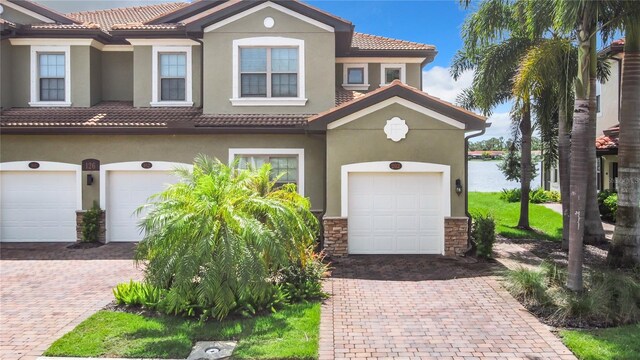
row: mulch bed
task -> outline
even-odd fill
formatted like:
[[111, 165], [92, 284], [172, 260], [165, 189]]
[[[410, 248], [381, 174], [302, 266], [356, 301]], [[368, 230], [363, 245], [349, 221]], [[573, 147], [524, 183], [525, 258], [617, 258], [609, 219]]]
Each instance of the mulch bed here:
[[69, 249], [88, 249], [97, 248], [102, 246], [106, 244], [104, 244], [99, 242], [77, 242], [66, 247]]
[[[564, 266], [568, 266], [568, 252], [563, 250], [560, 242], [556, 242], [541, 240], [519, 239], [510, 239], [508, 240], [526, 249], [542, 259], [547, 259], [552, 260], [558, 264]], [[610, 243], [606, 242], [598, 245], [585, 245], [584, 250], [584, 265], [587, 267], [601, 267], [606, 266], [606, 259]]]

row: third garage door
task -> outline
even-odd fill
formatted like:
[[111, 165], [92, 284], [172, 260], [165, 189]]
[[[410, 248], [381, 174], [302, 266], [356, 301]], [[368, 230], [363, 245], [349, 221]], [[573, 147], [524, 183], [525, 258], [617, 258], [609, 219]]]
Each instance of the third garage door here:
[[444, 219], [442, 207], [442, 173], [349, 173], [348, 215], [349, 253], [354, 254], [441, 254], [443, 250], [444, 236]]

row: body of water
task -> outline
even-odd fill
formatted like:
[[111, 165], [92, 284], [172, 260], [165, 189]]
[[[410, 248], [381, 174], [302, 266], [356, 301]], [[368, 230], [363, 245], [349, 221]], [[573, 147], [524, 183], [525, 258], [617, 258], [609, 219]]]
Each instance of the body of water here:
[[[498, 167], [499, 161], [470, 160], [468, 163], [468, 171], [469, 191], [482, 192], [498, 192], [503, 190], [501, 189], [520, 188], [520, 182], [506, 180], [503, 174]], [[541, 186], [540, 168], [540, 164], [538, 164], [538, 174], [531, 182], [531, 188], [534, 189]]]

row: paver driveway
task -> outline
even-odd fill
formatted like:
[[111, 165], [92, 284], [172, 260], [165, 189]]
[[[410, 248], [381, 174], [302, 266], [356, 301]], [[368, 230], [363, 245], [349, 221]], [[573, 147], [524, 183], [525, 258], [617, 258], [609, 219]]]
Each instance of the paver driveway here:
[[500, 286], [493, 274], [499, 265], [480, 263], [473, 264], [434, 256], [354, 256], [334, 263], [333, 275], [326, 283], [326, 290], [333, 295], [322, 306], [320, 341], [320, 359], [367, 358], [419, 359], [469, 359], [492, 358], [527, 359], [575, 359], [571, 352], [546, 327], [530, 314]]
[[0, 359], [6, 360], [23, 359], [32, 359], [38, 356], [55, 340], [72, 329], [83, 320], [113, 300], [111, 288], [119, 282], [140, 277], [140, 272], [136, 269], [132, 260], [133, 244], [109, 244], [98, 248], [88, 249], [66, 249], [67, 244], [5, 244], [0, 246]]

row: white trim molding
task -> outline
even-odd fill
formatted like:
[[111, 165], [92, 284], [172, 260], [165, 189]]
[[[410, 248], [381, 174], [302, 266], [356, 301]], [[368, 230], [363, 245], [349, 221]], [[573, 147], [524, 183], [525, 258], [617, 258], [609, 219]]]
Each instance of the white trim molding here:
[[304, 196], [305, 171], [304, 162], [304, 148], [229, 148], [228, 162], [231, 166], [235, 160], [236, 156], [241, 155], [296, 155], [298, 158], [298, 175], [297, 190], [300, 195]]
[[[347, 90], [368, 90], [370, 86], [369, 82], [368, 69], [368, 63], [343, 63], [343, 80], [342, 87]], [[363, 68], [363, 84], [352, 84], [348, 82], [348, 70], [352, 68]]]
[[104, 45], [102, 49], [103, 52], [133, 52], [134, 50], [133, 46], [131, 45]]
[[400, 70], [400, 80], [402, 83], [406, 83], [406, 64], [402, 63], [384, 63], [380, 65], [381, 72], [380, 73], [380, 82], [381, 80], [380, 86], [384, 86], [390, 84], [385, 82], [385, 70], [388, 69], [392, 69], [399, 68]]
[[[266, 8], [271, 8], [298, 19], [312, 25], [329, 32], [334, 32], [334, 28], [328, 25], [282, 6], [269, 1], [255, 6], [238, 14], [234, 15], [204, 28], [204, 32], [210, 32], [257, 12]], [[189, 22], [188, 18], [185, 22]]]
[[422, 57], [336, 57], [336, 63], [374, 63], [386, 64], [389, 63], [391, 64], [404, 63], [422, 64], [426, 58]]
[[36, 19], [46, 23], [54, 23], [55, 21], [49, 18], [37, 13], [23, 7], [19, 5], [6, 0], [0, 0], [0, 5], [8, 7]]
[[130, 43], [133, 46], [198, 46], [201, 44], [195, 40], [189, 39], [140, 39], [126, 38], [126, 41]]
[[39, 165], [39, 167], [35, 169], [30, 168], [29, 164], [35, 161], [16, 161], [14, 162], [8, 162], [0, 163], [0, 172], [5, 171], [39, 172], [47, 171], [48, 172], [59, 172], [64, 171], [68, 172], [72, 171], [75, 172], [76, 190], [76, 210], [82, 210], [82, 169], [81, 165], [57, 162], [41, 161], [36, 161]]
[[[192, 71], [192, 46], [152, 46], [152, 100], [149, 106], [156, 107], [188, 107], [193, 106]], [[186, 53], [186, 58], [185, 97], [185, 101], [164, 101], [160, 100], [160, 88], [159, 55], [162, 53]]]
[[382, 109], [393, 104], [398, 104], [450, 125], [459, 129], [465, 129], [465, 124], [455, 119], [451, 118], [415, 103], [399, 97], [395, 96], [349, 115], [345, 117], [330, 123], [327, 125], [327, 129], [334, 129], [372, 113]]
[[[230, 100], [233, 106], [305, 106], [307, 101], [305, 94], [305, 45], [304, 40], [291, 38], [266, 36], [264, 37], [256, 37], [233, 40], [232, 61], [232, 97]], [[240, 47], [294, 47], [298, 48], [298, 96], [294, 98], [290, 97], [280, 97], [252, 98], [240, 96]]]
[[391, 170], [390, 163], [395, 161], [379, 161], [377, 162], [368, 162], [343, 165], [341, 168], [341, 217], [348, 218], [348, 212], [349, 186], [348, 177], [350, 173], [362, 172], [371, 173], [440, 173], [442, 176], [442, 213], [444, 217], [451, 217], [451, 201], [450, 166], [446, 165], [430, 163], [405, 161], [397, 161], [402, 164], [402, 168], [398, 170]]
[[[30, 46], [30, 99], [29, 105], [33, 107], [70, 107], [72, 103], [71, 100], [71, 66], [70, 45], [64, 45], [56, 46], [51, 45], [47, 46]], [[41, 53], [64, 53], [65, 59], [65, 101], [40, 101], [39, 96], [39, 75], [38, 54]]]

